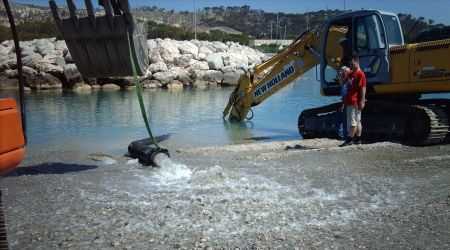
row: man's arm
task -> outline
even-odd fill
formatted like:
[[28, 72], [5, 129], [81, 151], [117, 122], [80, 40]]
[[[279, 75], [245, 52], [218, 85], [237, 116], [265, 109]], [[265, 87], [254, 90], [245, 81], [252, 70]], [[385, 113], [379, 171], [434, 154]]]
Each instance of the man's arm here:
[[359, 109], [362, 110], [364, 109], [366, 100], [366, 86], [363, 86], [360, 91], [361, 100], [360, 101], [359, 105]]

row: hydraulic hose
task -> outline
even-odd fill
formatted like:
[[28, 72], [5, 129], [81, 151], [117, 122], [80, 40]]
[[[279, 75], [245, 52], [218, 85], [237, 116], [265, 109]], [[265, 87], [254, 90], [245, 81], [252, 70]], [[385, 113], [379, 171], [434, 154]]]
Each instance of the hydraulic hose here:
[[147, 132], [148, 132], [150, 140], [152, 144], [159, 148], [159, 146], [156, 141], [151, 130], [144, 103], [142, 95], [143, 88], [142, 83], [139, 82], [138, 77], [136, 66], [133, 56], [131, 39], [130, 35], [128, 36], [129, 50], [130, 60], [133, 73], [133, 80], [135, 84], [136, 88], [136, 91], [139, 103], [141, 114], [145, 124]]
[[22, 66], [21, 51], [19, 40], [16, 28], [15, 23], [8, 0], [3, 0], [3, 1], [8, 18], [10, 25], [11, 32], [13, 37], [15, 49], [19, 82], [19, 102], [21, 113], [22, 128], [25, 141], [25, 144], [27, 144], [26, 125], [26, 121], [24, 93], [24, 82]]

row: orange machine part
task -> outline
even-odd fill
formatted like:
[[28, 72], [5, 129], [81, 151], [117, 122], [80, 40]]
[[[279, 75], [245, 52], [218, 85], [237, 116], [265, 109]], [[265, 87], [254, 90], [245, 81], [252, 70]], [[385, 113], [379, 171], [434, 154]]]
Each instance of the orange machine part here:
[[14, 99], [8, 98], [0, 99], [0, 175], [3, 175], [7, 173], [17, 167], [24, 158], [25, 154], [25, 142], [22, 128], [20, 112], [18, 111], [16, 103]]

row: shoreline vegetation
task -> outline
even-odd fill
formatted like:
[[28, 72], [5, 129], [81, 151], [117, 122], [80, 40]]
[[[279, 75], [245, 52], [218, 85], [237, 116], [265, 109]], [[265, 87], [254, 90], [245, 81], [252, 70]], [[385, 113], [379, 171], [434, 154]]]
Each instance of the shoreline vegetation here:
[[[261, 52], [236, 42], [202, 41], [198, 40], [180, 41], [169, 39], [151, 39], [147, 41], [149, 49], [149, 57], [150, 63], [144, 76], [139, 77], [139, 81], [143, 84], [144, 88], [154, 89], [159, 88], [171, 89], [221, 87], [236, 85], [240, 76], [247, 70], [262, 62], [267, 56]], [[134, 88], [132, 77], [118, 78], [106, 78], [88, 79], [83, 77], [78, 70], [64, 41], [51, 38], [49, 39], [37, 39], [21, 42], [23, 69], [27, 90], [48, 90], [57, 89], [72, 90], [82, 92], [90, 91], [94, 89], [116, 90]], [[14, 46], [11, 40], [0, 43], [0, 89], [17, 89], [18, 77]]]

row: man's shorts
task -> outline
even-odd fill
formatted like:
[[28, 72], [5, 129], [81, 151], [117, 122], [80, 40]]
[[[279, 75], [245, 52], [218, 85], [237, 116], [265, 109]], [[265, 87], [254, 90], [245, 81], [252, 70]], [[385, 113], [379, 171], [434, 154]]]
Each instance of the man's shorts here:
[[361, 124], [361, 110], [354, 106], [346, 106], [346, 112], [347, 126], [349, 130], [351, 126], [352, 127], [355, 127]]

